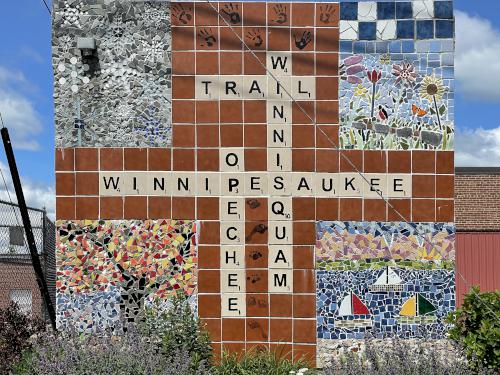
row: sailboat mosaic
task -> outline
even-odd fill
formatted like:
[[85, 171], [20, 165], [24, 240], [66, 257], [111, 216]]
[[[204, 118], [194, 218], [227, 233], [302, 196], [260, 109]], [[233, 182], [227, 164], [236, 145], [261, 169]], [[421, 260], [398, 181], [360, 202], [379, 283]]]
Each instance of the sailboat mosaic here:
[[345, 339], [362, 339], [368, 334], [375, 337], [426, 338], [438, 339], [445, 337], [447, 328], [444, 318], [455, 308], [455, 274], [454, 270], [455, 252], [454, 244], [455, 230], [452, 223], [405, 223], [383, 222], [317, 222], [316, 258], [317, 306], [317, 329], [318, 339]]
[[[436, 339], [445, 337], [447, 329], [444, 319], [455, 307], [455, 275], [453, 270], [419, 270], [408, 268], [395, 268], [394, 271], [402, 281], [392, 292], [390, 288], [377, 290], [377, 284], [381, 271], [370, 269], [359, 271], [317, 271], [317, 333], [319, 339], [363, 339], [367, 332], [376, 337], [396, 336], [402, 338], [429, 338]], [[344, 299], [352, 293], [369, 312], [365, 314], [359, 314], [353, 309], [351, 314], [347, 314], [348, 310], [344, 307]], [[414, 307], [407, 307], [416, 300], [420, 301], [420, 309]], [[424, 306], [432, 306], [432, 308], [424, 308]]]

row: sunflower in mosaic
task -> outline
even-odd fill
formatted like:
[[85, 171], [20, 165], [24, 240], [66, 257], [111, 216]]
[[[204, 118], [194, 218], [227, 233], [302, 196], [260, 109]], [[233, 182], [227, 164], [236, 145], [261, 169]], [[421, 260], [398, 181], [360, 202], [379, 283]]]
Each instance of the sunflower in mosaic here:
[[426, 99], [432, 102], [436, 99], [438, 101], [442, 99], [445, 92], [445, 87], [442, 79], [434, 75], [430, 76], [425, 76], [422, 81], [420, 93], [422, 98]]

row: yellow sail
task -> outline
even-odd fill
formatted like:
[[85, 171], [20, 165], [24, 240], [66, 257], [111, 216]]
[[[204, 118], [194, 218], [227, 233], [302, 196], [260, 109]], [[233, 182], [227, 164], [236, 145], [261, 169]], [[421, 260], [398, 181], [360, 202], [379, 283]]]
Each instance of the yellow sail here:
[[413, 296], [404, 303], [402, 307], [400, 312], [400, 316], [404, 316], [413, 317], [417, 315], [417, 307], [416, 298], [417, 297]]

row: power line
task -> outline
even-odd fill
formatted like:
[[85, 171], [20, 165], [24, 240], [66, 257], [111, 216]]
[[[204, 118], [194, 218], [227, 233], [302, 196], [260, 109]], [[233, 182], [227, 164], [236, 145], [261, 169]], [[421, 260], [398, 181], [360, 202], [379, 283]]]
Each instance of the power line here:
[[42, 0], [49, 14], [50, 15], [51, 15], [51, 11], [50, 8], [47, 3], [46, 0]]
[[[210, 0], [205, 0], [223, 22], [227, 25], [242, 44], [252, 55], [268, 74], [278, 83], [283, 91], [299, 109], [311, 122], [327, 139], [333, 147], [333, 149], [339, 151], [339, 153], [348, 163], [361, 177], [367, 184], [370, 184], [364, 173], [359, 170], [356, 166], [342, 150], [338, 146], [330, 137], [316, 122], [286, 88], [281, 85], [279, 80], [276, 77], [258, 57], [255, 52], [251, 49], [241, 36], [236, 32], [231, 24], [219, 13], [218, 9], [214, 6]], [[402, 221], [411, 226], [418, 232], [418, 227], [414, 223], [410, 223], [383, 195], [379, 189], [375, 189], [377, 194], [402, 220]], [[470, 289], [479, 299], [487, 309], [492, 313], [495, 318], [500, 322], [500, 317], [490, 308], [486, 302], [484, 302], [480, 295], [476, 293], [474, 289]], [[431, 247], [431, 249], [435, 247], [433, 243], [424, 236], [421, 236], [425, 242], [427, 242]], [[455, 266], [455, 270], [468, 286], [470, 285], [462, 274], [461, 274]]]

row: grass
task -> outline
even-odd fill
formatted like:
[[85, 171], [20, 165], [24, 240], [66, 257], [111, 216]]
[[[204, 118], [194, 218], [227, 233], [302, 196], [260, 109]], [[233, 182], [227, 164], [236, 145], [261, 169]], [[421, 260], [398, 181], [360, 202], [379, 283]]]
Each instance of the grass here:
[[264, 351], [251, 351], [241, 355], [224, 353], [219, 364], [213, 368], [212, 375], [277, 375], [302, 374], [307, 375], [318, 374], [314, 369], [309, 369], [306, 361], [302, 360], [293, 362], [276, 353]]

